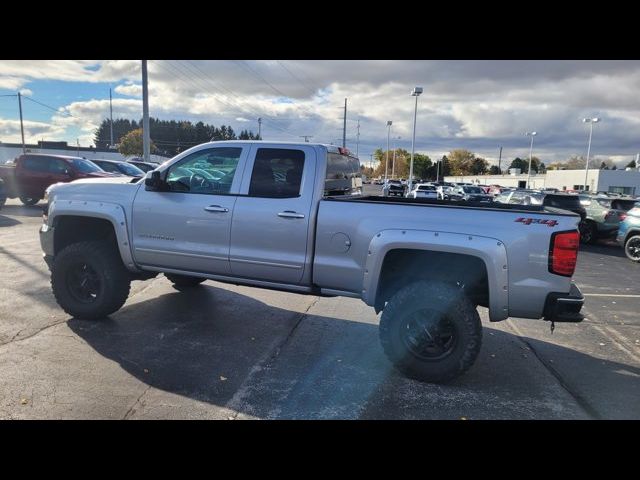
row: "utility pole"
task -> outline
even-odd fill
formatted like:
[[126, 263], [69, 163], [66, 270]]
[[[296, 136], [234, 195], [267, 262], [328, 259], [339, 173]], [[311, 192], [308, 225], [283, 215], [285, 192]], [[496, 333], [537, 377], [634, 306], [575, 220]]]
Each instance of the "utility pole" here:
[[258, 137], [261, 141], [262, 140], [261, 131], [262, 118], [258, 118]]
[[387, 143], [386, 155], [385, 168], [385, 182], [386, 182], [388, 178], [388, 174], [389, 154], [390, 132], [390, 130], [392, 125], [392, 121], [388, 120], [390, 121], [387, 121], [388, 134]]
[[346, 148], [346, 130], [347, 110], [347, 98], [345, 98], [344, 107], [343, 127], [343, 148]]
[[113, 119], [112, 98], [112, 90], [110, 87], [110, 139], [110, 149], [113, 149], [114, 142], [113, 129]]
[[142, 78], [143, 100], [143, 158], [145, 162], [149, 162], [150, 158], [150, 143], [149, 120], [148, 88], [147, 60], [142, 60]]
[[440, 181], [439, 180], [439, 176], [440, 164], [441, 160], [437, 160], [437, 165], [436, 182]]
[[373, 153], [371, 153], [370, 156], [370, 162], [369, 166], [372, 170], [373, 172], [372, 162], [373, 164]]
[[356, 158], [359, 158], [359, 146], [360, 128], [360, 122], [358, 118], [357, 123], [357, 134], [356, 139], [357, 137], [356, 144]]
[[77, 156], [80, 156], [79, 153], [80, 144], [79, 146], [79, 140], [77, 137]]
[[21, 134], [22, 142], [23, 154], [26, 153], [26, 149], [24, 136], [23, 117], [22, 111], [21, 94], [19, 91], [17, 95], [18, 96], [19, 108], [20, 122]]
[[301, 138], [304, 138], [306, 143], [309, 143], [309, 138], [313, 138], [313, 136], [309, 135], [300, 135]]
[[503, 147], [501, 145], [499, 148], [499, 162], [498, 166], [499, 168], [500, 174], [502, 174], [501, 165], [501, 159], [502, 151]]

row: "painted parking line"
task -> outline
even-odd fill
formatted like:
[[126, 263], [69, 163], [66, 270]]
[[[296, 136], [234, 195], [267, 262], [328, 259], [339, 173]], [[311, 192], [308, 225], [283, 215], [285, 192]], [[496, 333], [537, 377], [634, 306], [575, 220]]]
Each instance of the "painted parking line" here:
[[588, 297], [588, 296], [593, 297], [608, 297], [627, 298], [640, 298], [640, 294], [614, 294], [594, 293], [582, 293], [583, 296]]

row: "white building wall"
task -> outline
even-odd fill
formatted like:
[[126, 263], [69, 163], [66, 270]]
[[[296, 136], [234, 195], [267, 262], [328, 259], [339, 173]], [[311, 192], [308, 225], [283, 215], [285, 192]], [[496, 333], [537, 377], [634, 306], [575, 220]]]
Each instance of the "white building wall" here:
[[[526, 185], [527, 175], [519, 174], [521, 175], [485, 175], [463, 176], [448, 176], [444, 177], [444, 181], [449, 182], [456, 182], [471, 183], [485, 185], [499, 185], [505, 187], [518, 187], [521, 182], [525, 182], [524, 185]], [[530, 178], [530, 184], [531, 188], [545, 188], [545, 175], [538, 175], [532, 174]]]
[[[116, 151], [105, 152], [99, 151], [95, 151], [80, 150], [78, 153], [76, 150], [40, 148], [33, 148], [27, 148], [27, 153], [38, 153], [56, 155], [75, 156], [84, 157], [89, 160], [96, 159], [103, 159], [110, 160], [125, 161], [126, 157]], [[4, 164], [7, 160], [11, 160], [22, 154], [22, 147], [9, 147], [0, 143], [0, 164]], [[169, 158], [151, 154], [150, 157], [151, 161], [161, 163]]]

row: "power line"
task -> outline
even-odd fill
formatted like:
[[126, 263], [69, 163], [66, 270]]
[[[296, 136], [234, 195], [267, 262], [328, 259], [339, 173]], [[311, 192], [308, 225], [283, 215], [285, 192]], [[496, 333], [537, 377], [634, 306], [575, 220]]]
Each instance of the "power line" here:
[[[216, 83], [206, 76], [206, 74], [190, 61], [186, 62], [190, 64], [194, 71], [191, 71], [197, 78], [202, 80], [202, 85], [210, 84], [215, 90], [223, 89], [227, 91], [233, 96], [241, 100], [241, 97], [229, 89], [221, 85], [217, 88]], [[223, 103], [229, 106], [233, 109], [234, 107], [244, 114], [249, 114], [253, 116], [257, 114], [253, 111], [250, 111], [242, 105], [228, 98], [225, 100], [220, 99], [217, 94], [210, 94]], [[263, 113], [262, 116], [263, 116], [270, 120], [271, 127], [281, 131], [286, 134], [295, 137], [296, 135], [274, 123], [279, 120], [271, 116]], [[209, 89], [205, 87], [204, 91], [208, 91]], [[201, 76], [198, 72], [202, 73]], [[234, 102], [232, 104], [228, 102]]]
[[291, 77], [292, 77], [296, 80], [304, 87], [314, 96], [317, 93], [311, 88], [310, 88], [298, 77], [288, 68], [280, 61], [278, 59], [277, 62], [283, 69], [289, 73]]
[[70, 117], [76, 118], [75, 116], [67, 112], [61, 111], [60, 110], [38, 101], [30, 97], [24, 96], [23, 97], [23, 98], [47, 108], [54, 111], [59, 114], [64, 115], [66, 115]]

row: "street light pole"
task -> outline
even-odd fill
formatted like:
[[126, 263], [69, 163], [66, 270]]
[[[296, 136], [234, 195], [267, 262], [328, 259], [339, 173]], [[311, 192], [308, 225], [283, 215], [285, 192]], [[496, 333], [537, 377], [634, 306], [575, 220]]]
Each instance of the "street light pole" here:
[[397, 145], [396, 140], [401, 138], [399, 135], [398, 137], [394, 137], [394, 147], [392, 165], [392, 179], [395, 179], [395, 164]]
[[148, 88], [147, 60], [142, 60], [142, 78], [143, 100], [143, 158], [145, 162], [149, 162], [150, 158], [150, 138], [149, 111]]
[[390, 133], [391, 125], [392, 127], [392, 121], [388, 120], [390, 121], [387, 121], [388, 132], [387, 145], [386, 157], [385, 166], [385, 182], [387, 181], [388, 177], [388, 173], [389, 153]]
[[530, 152], [529, 159], [529, 163], [527, 175], [527, 188], [530, 188], [530, 175], [531, 171], [532, 155], [532, 151], [534, 136], [536, 136], [537, 132], [533, 131], [535, 132], [526, 132], [525, 135], [531, 137]]
[[416, 130], [417, 112], [418, 96], [423, 93], [423, 88], [415, 86], [410, 95], [417, 97], [415, 98], [414, 119], [413, 126], [412, 147], [409, 176], [408, 183], [408, 193], [412, 191], [413, 172], [413, 168], [415, 148], [415, 136]]
[[590, 130], [588, 142], [588, 148], [585, 168], [585, 172], [584, 191], [588, 190], [587, 179], [588, 181], [588, 171], [590, 156], [590, 151], [591, 143], [593, 128], [593, 124], [599, 122], [601, 118], [584, 118], [583, 123], [590, 123]]
[[21, 96], [21, 92], [19, 91], [17, 95], [18, 96], [19, 110], [20, 123], [21, 133], [22, 144], [23, 154], [26, 153], [26, 149], [24, 135], [23, 118], [22, 109]]

